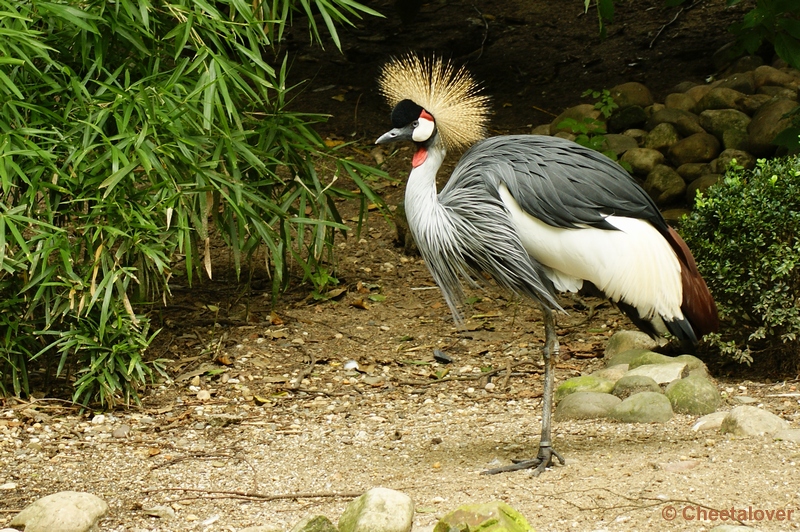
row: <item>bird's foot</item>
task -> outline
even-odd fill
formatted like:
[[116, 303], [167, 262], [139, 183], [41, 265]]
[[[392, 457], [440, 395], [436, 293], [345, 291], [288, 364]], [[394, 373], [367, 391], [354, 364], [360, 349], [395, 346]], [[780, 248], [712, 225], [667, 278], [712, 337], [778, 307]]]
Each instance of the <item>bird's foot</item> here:
[[545, 446], [540, 446], [537, 457], [533, 459], [521, 460], [512, 460], [512, 464], [483, 471], [481, 475], [490, 475], [526, 469], [533, 469], [532, 476], [537, 477], [548, 467], [552, 466], [555, 457], [561, 465], [565, 465], [565, 459], [551, 447], [547, 445]]

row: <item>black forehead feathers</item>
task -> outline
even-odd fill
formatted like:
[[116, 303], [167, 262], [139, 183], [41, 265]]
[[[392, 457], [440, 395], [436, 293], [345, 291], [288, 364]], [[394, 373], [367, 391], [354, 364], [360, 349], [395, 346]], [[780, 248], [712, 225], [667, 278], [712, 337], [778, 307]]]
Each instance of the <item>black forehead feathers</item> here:
[[407, 125], [418, 119], [423, 110], [423, 108], [409, 99], [404, 99], [397, 104], [392, 111], [391, 115], [392, 127], [399, 128]]

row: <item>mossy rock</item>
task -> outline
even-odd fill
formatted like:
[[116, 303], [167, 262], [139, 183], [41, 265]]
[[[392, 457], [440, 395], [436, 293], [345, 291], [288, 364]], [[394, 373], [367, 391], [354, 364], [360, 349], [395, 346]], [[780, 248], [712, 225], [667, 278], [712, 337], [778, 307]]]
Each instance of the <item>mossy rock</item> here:
[[633, 423], [642, 423], [665, 422], [673, 417], [673, 413], [670, 402], [663, 394], [652, 392], [643, 392], [630, 396], [615, 407], [609, 413], [609, 418], [622, 422]]
[[589, 392], [610, 393], [614, 386], [614, 381], [590, 375], [586, 375], [568, 379], [556, 387], [555, 396], [555, 401], [557, 402], [567, 395], [578, 392]]
[[299, 522], [292, 528], [290, 532], [338, 532], [336, 526], [325, 516], [317, 515], [315, 516], [311, 516], [304, 519]]
[[604, 354], [605, 358], [610, 358], [618, 354], [631, 349], [646, 349], [650, 350], [654, 349], [657, 345], [656, 341], [652, 339], [649, 335], [640, 331], [630, 331], [626, 330], [616, 332], [608, 341]]
[[602, 379], [614, 381], [615, 382], [625, 375], [629, 368], [627, 364], [620, 364], [608, 367], [595, 371], [591, 375]]
[[675, 362], [685, 362], [689, 371], [692, 372], [699, 369], [707, 370], [706, 364], [702, 360], [695, 356], [687, 354], [684, 354], [673, 358]]
[[715, 386], [706, 378], [696, 375], [692, 375], [670, 383], [667, 387], [665, 393], [671, 404], [674, 412], [695, 415], [703, 415], [712, 413], [718, 408], [721, 400], [719, 392]]
[[594, 419], [606, 417], [611, 409], [622, 401], [620, 399], [607, 393], [587, 392], [578, 392], [565, 396], [558, 404], [554, 413], [554, 419], [557, 421], [572, 419]]
[[535, 532], [523, 515], [501, 500], [482, 504], [469, 504], [463, 505], [443, 517], [436, 525], [433, 532], [524, 532]]
[[675, 358], [651, 351], [647, 351], [629, 362], [629, 369], [635, 369], [635, 368], [643, 365], [664, 364], [676, 362]]
[[638, 393], [646, 391], [658, 393], [662, 391], [658, 383], [650, 377], [639, 375], [626, 375], [619, 379], [616, 383], [611, 393], [615, 396], [623, 400]]
[[609, 368], [618, 365], [625, 364], [629, 365], [633, 360], [645, 353], [652, 352], [648, 349], [636, 348], [620, 352], [606, 359], [606, 367]]

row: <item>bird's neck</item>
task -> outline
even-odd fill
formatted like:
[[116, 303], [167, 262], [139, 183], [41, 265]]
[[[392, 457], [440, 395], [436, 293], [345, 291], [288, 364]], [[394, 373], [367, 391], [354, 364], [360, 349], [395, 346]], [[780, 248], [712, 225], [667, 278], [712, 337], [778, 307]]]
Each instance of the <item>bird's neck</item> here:
[[405, 199], [405, 208], [408, 219], [409, 226], [417, 239], [420, 238], [428, 221], [442, 211], [437, 195], [436, 175], [444, 159], [446, 151], [441, 141], [435, 141], [429, 144], [419, 146], [412, 160], [413, 167], [406, 186]]

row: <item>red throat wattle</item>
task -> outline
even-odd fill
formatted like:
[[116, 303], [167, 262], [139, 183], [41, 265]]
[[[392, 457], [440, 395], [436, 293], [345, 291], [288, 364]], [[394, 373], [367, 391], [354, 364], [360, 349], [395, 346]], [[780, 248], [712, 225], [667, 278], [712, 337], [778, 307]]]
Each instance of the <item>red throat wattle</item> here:
[[427, 157], [427, 149], [421, 146], [417, 150], [413, 156], [412, 161], [412, 167], [416, 168], [417, 167], [423, 164]]

